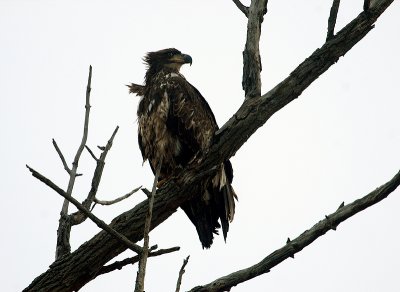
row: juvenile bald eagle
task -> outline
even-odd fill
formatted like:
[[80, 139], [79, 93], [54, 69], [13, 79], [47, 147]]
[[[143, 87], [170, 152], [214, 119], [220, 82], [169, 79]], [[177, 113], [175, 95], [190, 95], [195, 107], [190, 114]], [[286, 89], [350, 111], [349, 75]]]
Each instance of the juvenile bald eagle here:
[[[134, 84], [130, 85], [130, 92], [141, 96], [137, 112], [138, 118], [138, 142], [144, 161], [148, 160], [154, 173], [157, 168], [158, 162], [162, 161], [159, 179], [159, 184], [177, 176], [192, 160], [199, 158], [207, 151], [213, 140], [214, 135], [218, 128], [214, 115], [206, 101], [197, 89], [187, 81], [179, 71], [183, 64], [192, 63], [192, 58], [175, 49], [170, 48], [154, 52], [149, 52], [144, 58], [147, 68], [144, 86]], [[198, 194], [192, 199], [180, 206], [195, 226], [203, 248], [209, 248], [213, 241], [213, 233], [218, 234], [218, 230], [221, 226], [225, 241], [230, 223], [233, 219], [235, 210], [235, 201], [236, 195], [231, 185], [233, 177], [232, 165], [228, 160], [221, 164], [215, 175], [204, 179], [196, 188]]]

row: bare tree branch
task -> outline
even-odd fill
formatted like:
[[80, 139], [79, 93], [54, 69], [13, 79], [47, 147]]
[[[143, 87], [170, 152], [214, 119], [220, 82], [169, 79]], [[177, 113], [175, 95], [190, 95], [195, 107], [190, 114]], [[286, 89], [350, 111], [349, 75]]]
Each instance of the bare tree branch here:
[[225, 291], [230, 289], [230, 288], [257, 276], [267, 273], [274, 267], [283, 261], [297, 253], [330, 230], [336, 230], [336, 227], [342, 222], [354, 215], [386, 198], [391, 193], [400, 185], [400, 170], [391, 180], [386, 183], [362, 198], [357, 200], [350, 204], [338, 207], [339, 209], [322, 220], [293, 240], [288, 239], [286, 245], [272, 253], [258, 263], [250, 267], [243, 269], [220, 278], [206, 285], [193, 288], [189, 292], [202, 292]]
[[[139, 261], [141, 256], [137, 255], [136, 256], [128, 258], [125, 259], [121, 261], [117, 261], [111, 264], [105, 266], [101, 268], [97, 275], [94, 277], [96, 277], [103, 274], [111, 272], [115, 270], [120, 270], [124, 267], [128, 265], [133, 264]], [[180, 250], [180, 247], [173, 247], [171, 248], [165, 249], [161, 249], [157, 251], [151, 252], [148, 255], [148, 257], [152, 257], [159, 256], [165, 254], [174, 252]]]
[[268, 0], [252, 0], [249, 10], [248, 15], [247, 36], [245, 48], [243, 52], [243, 74], [242, 85], [246, 98], [251, 97], [257, 97], [261, 95], [261, 79], [260, 74], [262, 69], [261, 60], [259, 49], [259, 43], [261, 32], [261, 25], [263, 21], [263, 17], [267, 10], [267, 6]]
[[[72, 164], [72, 168], [70, 171], [70, 176], [67, 190], [67, 194], [71, 196], [74, 185], [78, 166], [80, 157], [86, 143], [88, 135], [88, 129], [90, 109], [90, 94], [91, 88], [92, 66], [89, 66], [89, 73], [86, 91], [85, 113], [84, 128], [82, 139]], [[68, 218], [68, 209], [69, 201], [65, 199], [61, 210], [59, 224], [57, 232], [56, 259], [66, 254], [69, 254], [71, 249], [69, 241], [70, 236], [71, 222], [70, 218]]]
[[184, 260], [182, 266], [179, 272], [176, 288], [175, 292], [179, 292], [180, 290], [183, 274], [185, 273], [185, 268], [188, 262], [190, 255], [185, 259]]
[[90, 148], [86, 145], [85, 146], [85, 147], [89, 153], [95, 161], [98, 161], [98, 159]]
[[330, 15], [328, 19], [328, 26], [327, 37], [326, 39], [327, 41], [331, 39], [334, 35], [334, 28], [335, 28], [338, 11], [339, 10], [340, 0], [333, 0], [333, 3], [330, 11]]
[[[170, 181], [161, 187], [155, 195], [151, 229], [159, 225], [175, 212], [178, 207], [193, 196], [193, 184], [202, 178], [197, 175], [206, 171], [233, 156], [255, 131], [260, 127], [275, 113], [295, 99], [315, 80], [334, 64], [372, 29], [375, 21], [393, 2], [393, 0], [381, 0], [376, 2], [370, 8], [368, 16], [363, 12], [337, 33], [335, 37], [326, 43], [303, 62], [284, 80], [274, 88], [262, 96], [245, 100], [242, 106], [224, 126], [217, 133], [213, 144], [201, 164], [195, 166], [191, 165], [183, 171], [183, 175], [178, 182]], [[44, 290], [51, 291], [69, 291], [78, 289], [84, 285], [109, 261], [126, 249], [126, 247], [103, 231], [81, 246], [75, 251], [52, 264], [48, 270], [34, 280], [24, 291], [32, 291]], [[135, 242], [142, 239], [144, 227], [144, 218], [148, 208], [148, 201], [147, 199], [130, 210], [116, 217], [110, 225], [115, 230], [126, 235], [130, 240]], [[182, 183], [187, 180], [189, 184]], [[68, 271], [67, 275], [63, 271]]]
[[142, 248], [136, 244], [132, 242], [126, 237], [116, 231], [108, 225], [103, 221], [98, 218], [75, 199], [55, 184], [50, 180], [39, 173], [27, 165], [26, 166], [35, 178], [39, 179], [41, 181], [54, 190], [63, 197], [70, 202], [74, 204], [77, 208], [94, 222], [98, 227], [102, 229], [121, 242], [126, 245], [126, 247], [130, 249], [139, 254], [143, 253], [142, 252]]
[[[104, 168], [105, 162], [107, 155], [113, 144], [113, 141], [118, 131], [119, 127], [118, 125], [113, 132], [111, 136], [103, 150], [100, 156], [96, 161], [96, 167], [93, 176], [90, 190], [88, 194], [86, 199], [85, 199], [82, 204], [88, 211], [95, 198], [101, 179]], [[86, 214], [80, 211], [78, 211], [70, 215], [71, 219], [71, 224], [76, 225], [81, 223], [87, 219]]]
[[242, 4], [240, 0], [232, 0], [234, 3], [238, 8], [238, 9], [242, 11], [246, 17], [248, 17], [249, 11], [249, 7], [246, 6]]
[[102, 205], [111, 205], [119, 202], [130, 197], [131, 195], [135, 193], [139, 190], [140, 190], [142, 186], [138, 186], [140, 187], [136, 188], [130, 192], [124, 195], [113, 200], [100, 200], [95, 197], [94, 200], [95, 203]]
[[55, 149], [57, 152], [61, 160], [65, 170], [66, 170], [69, 175], [71, 174], [71, 169], [69, 168], [63, 155], [55, 140], [56, 139], [52, 139], [52, 143], [55, 148]]
[[152, 217], [153, 211], [154, 198], [156, 191], [159, 176], [161, 171], [162, 163], [162, 157], [158, 163], [155, 175], [151, 195], [149, 199], [149, 207], [147, 211], [146, 216], [144, 228], [144, 233], [143, 237], [144, 239], [143, 248], [143, 252], [141, 253], [136, 281], [135, 288], [135, 292], [144, 292], [144, 283], [148, 253], [149, 239], [149, 235]]

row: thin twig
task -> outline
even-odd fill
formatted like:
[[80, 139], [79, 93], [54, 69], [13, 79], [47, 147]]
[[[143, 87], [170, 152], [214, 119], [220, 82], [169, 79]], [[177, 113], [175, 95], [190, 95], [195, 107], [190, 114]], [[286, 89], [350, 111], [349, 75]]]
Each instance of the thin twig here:
[[239, 9], [240, 10], [243, 12], [246, 17], [248, 17], [249, 11], [249, 7], [246, 6], [241, 3], [240, 0], [232, 0], [234, 3]]
[[[100, 156], [100, 158], [96, 159], [96, 167], [92, 177], [91, 188], [88, 194], [86, 199], [83, 201], [82, 205], [87, 209], [94, 209], [91, 206], [97, 193], [98, 189], [101, 179], [104, 168], [105, 162], [108, 152], [111, 148], [115, 137], [118, 131], [119, 127], [120, 126], [116, 126], [116, 127], [107, 143], [105, 147], [103, 147], [103, 151]], [[86, 220], [85, 214], [79, 211], [78, 211], [70, 215], [71, 219], [71, 224], [74, 225], [80, 224]]]
[[180, 291], [180, 287], [181, 285], [183, 275], [185, 272], [185, 268], [188, 262], [190, 255], [188, 255], [186, 259], [184, 259], [181, 269], [180, 269], [178, 278], [175, 292], [179, 292]]
[[111, 205], [119, 202], [130, 197], [131, 195], [135, 193], [139, 190], [140, 190], [142, 186], [141, 186], [137, 188], [136, 188], [130, 192], [124, 195], [113, 200], [108, 200], [110, 201], [104, 200], [100, 200], [95, 197], [94, 200], [95, 203], [102, 205]]
[[338, 13], [340, 2], [340, 0], [333, 0], [333, 3], [331, 8], [330, 13], [328, 20], [328, 27], [326, 40], [328, 41], [329, 40], [334, 36], [334, 31], [336, 23]]
[[71, 170], [68, 166], [66, 161], [62, 153], [55, 140], [56, 139], [52, 139], [52, 143], [55, 148], [55, 149], [57, 152], [61, 160], [65, 170], [66, 170], [69, 175], [71, 174]]
[[[121, 270], [124, 266], [136, 263], [140, 260], [140, 256], [136, 254], [136, 256], [128, 258], [125, 259], [121, 261], [117, 261], [111, 264], [105, 266], [101, 268], [99, 272], [96, 276], [96, 277], [103, 274], [111, 272], [115, 270]], [[165, 254], [174, 252], [180, 250], [180, 247], [174, 247], [166, 249], [161, 249], [157, 251], [149, 253], [147, 257], [152, 257], [159, 256]]]
[[149, 199], [149, 205], [145, 221], [144, 229], [144, 233], [143, 240], [144, 238], [143, 247], [143, 251], [141, 255], [139, 263], [139, 267], [136, 279], [135, 292], [144, 292], [144, 283], [146, 268], [148, 253], [149, 239], [149, 235], [153, 210], [154, 198], [156, 192], [157, 184], [161, 169], [162, 163], [162, 159], [159, 160], [155, 175], [152, 189], [152, 193]]
[[379, 202], [384, 199], [400, 185], [400, 170], [392, 179], [360, 199], [356, 200], [350, 204], [342, 206], [333, 213], [317, 223], [312, 227], [293, 240], [288, 239], [283, 247], [276, 250], [258, 263], [252, 266], [235, 272], [217, 279], [206, 285], [193, 288], [189, 292], [200, 292], [225, 291], [234, 286], [265, 273], [268, 273], [271, 269], [290, 257], [294, 257], [294, 255], [323, 235], [330, 230], [335, 230], [340, 223], [369, 207]]
[[[88, 135], [88, 129], [90, 109], [90, 96], [91, 88], [92, 66], [89, 66], [89, 72], [86, 90], [85, 107], [85, 112], [84, 127], [82, 139], [75, 156], [70, 172], [70, 176], [68, 185], [67, 190], [67, 194], [71, 195], [74, 185], [77, 172], [78, 165], [80, 157], [86, 143]], [[71, 225], [71, 218], [68, 217], [68, 211], [69, 201], [65, 199], [61, 210], [60, 215], [59, 225], [57, 231], [56, 258], [57, 259], [62, 256], [69, 253], [71, 248], [70, 245], [69, 240]]]
[[142, 248], [138, 245], [132, 242], [126, 237], [116, 231], [108, 225], [103, 221], [98, 218], [75, 199], [59, 187], [49, 179], [45, 177], [38, 172], [27, 165], [26, 166], [35, 178], [39, 179], [41, 181], [51, 188], [67, 200], [73, 204], [82, 212], [88, 217], [99, 227], [127, 246], [130, 249], [139, 254], [143, 253], [142, 252]]
[[98, 161], [98, 159], [90, 148], [86, 145], [85, 146], [85, 147], [89, 153], [95, 161]]

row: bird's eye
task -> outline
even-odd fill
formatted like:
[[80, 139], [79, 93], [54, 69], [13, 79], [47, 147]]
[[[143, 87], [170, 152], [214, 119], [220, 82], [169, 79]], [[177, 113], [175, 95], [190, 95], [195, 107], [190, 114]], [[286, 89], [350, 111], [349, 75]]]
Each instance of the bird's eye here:
[[167, 54], [169, 55], [167, 56], [171, 57], [175, 54], [172, 52], [171, 52]]

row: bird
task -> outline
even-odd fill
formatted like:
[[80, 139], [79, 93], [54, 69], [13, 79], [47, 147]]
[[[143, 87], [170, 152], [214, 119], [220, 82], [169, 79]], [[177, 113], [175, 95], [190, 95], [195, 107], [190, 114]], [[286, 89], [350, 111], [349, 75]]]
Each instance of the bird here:
[[[180, 73], [181, 66], [185, 64], [192, 64], [192, 57], [174, 48], [170, 48], [147, 53], [143, 59], [147, 68], [143, 85], [133, 84], [128, 85], [130, 92], [140, 96], [137, 112], [138, 130], [138, 142], [142, 155], [144, 164], [147, 159], [154, 174], [161, 163], [157, 187], [161, 186], [169, 180], [178, 177], [183, 169], [189, 164], [196, 160], [200, 160], [207, 152], [212, 143], [216, 132], [219, 128], [214, 115], [208, 103], [198, 90]], [[193, 198], [183, 203], [181, 207], [196, 228], [201, 243], [203, 248], [210, 248], [213, 242], [214, 234], [218, 235], [218, 231], [221, 227], [225, 243], [230, 224], [234, 218], [236, 194], [232, 186], [233, 174], [232, 166], [230, 160], [226, 160], [217, 167], [217, 171], [202, 180], [195, 188], [196, 193]]]

